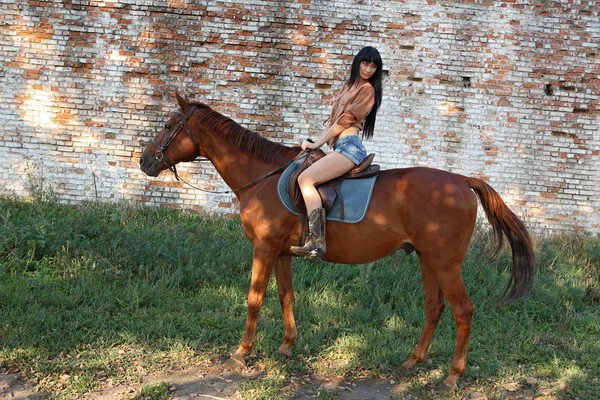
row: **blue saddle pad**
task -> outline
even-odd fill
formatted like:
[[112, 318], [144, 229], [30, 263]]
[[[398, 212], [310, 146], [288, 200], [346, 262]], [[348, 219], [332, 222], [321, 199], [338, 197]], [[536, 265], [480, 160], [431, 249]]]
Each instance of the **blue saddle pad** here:
[[[327, 215], [327, 220], [348, 223], [359, 223], [365, 218], [371, 199], [377, 176], [377, 175], [371, 177], [359, 179], [345, 179], [341, 186], [341, 193], [344, 200], [344, 220], [340, 216], [340, 202], [339, 198], [335, 200], [332, 209]], [[305, 157], [301, 157], [288, 166], [284, 171], [278, 180], [277, 189], [278, 195], [280, 200], [287, 210], [296, 215], [301, 215], [299, 211], [293, 206], [288, 190], [288, 183], [292, 175], [304, 160]]]

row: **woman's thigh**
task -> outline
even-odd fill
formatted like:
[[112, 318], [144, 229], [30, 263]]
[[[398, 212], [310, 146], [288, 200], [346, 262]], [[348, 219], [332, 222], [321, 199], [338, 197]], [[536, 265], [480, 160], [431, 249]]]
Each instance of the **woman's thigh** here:
[[315, 185], [329, 181], [342, 175], [352, 169], [356, 165], [350, 159], [338, 152], [332, 152], [320, 159], [304, 171], [299, 177], [299, 181], [309, 183]]

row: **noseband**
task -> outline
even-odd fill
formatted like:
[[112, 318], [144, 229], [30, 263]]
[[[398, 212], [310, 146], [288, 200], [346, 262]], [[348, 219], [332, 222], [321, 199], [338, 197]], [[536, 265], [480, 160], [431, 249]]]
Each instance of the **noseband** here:
[[193, 136], [186, 125], [186, 123], [196, 108], [194, 104], [185, 115], [180, 109], [175, 112], [183, 117], [180, 121], [175, 129], [162, 145], [157, 142], [156, 138], [151, 141], [158, 148], [155, 153], [155, 157], [157, 161], [166, 163], [169, 170], [173, 172], [177, 180], [181, 180], [178, 175], [175, 163], [172, 162], [165, 153], [168, 147], [178, 134], [184, 127], [186, 132], [192, 141], [197, 154], [197, 155], [201, 154], [199, 148]]

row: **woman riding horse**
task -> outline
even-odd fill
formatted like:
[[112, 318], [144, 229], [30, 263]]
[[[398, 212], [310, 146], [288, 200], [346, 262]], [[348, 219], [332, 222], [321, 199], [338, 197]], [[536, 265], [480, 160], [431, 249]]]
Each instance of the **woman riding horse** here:
[[368, 46], [359, 51], [352, 63], [350, 77], [334, 101], [329, 123], [315, 143], [305, 140], [301, 144], [302, 150], [315, 150], [327, 142], [334, 150], [303, 171], [298, 178], [298, 183], [303, 196], [309, 221], [309, 236], [304, 246], [292, 246], [290, 250], [295, 254], [306, 258], [323, 257], [326, 252], [326, 213], [316, 186], [343, 175], [366, 158], [367, 153], [358, 134], [362, 130], [363, 137], [368, 139], [372, 137], [378, 108], [381, 103], [382, 93], [382, 59], [376, 48]]
[[[531, 240], [523, 223], [505, 204], [495, 190], [483, 180], [431, 168], [416, 167], [380, 171], [366, 216], [360, 223], [352, 224], [330, 221], [327, 234], [328, 249], [323, 259], [334, 263], [357, 264], [378, 260], [400, 249], [418, 254], [425, 295], [425, 321], [420, 338], [412, 355], [402, 364], [407, 370], [424, 361], [436, 328], [447, 302], [451, 308], [456, 327], [455, 349], [450, 370], [442, 385], [445, 390], [454, 390], [458, 379], [465, 372], [467, 350], [474, 308], [461, 277], [461, 267], [475, 226], [478, 197], [498, 240], [498, 251], [504, 235], [509, 240], [513, 255], [510, 275], [503, 297], [506, 303], [514, 301], [532, 289], [534, 275], [534, 260]], [[148, 176], [158, 176], [162, 170], [170, 169], [174, 171], [176, 163], [195, 160], [198, 156], [206, 157], [238, 198], [242, 225], [253, 246], [252, 274], [247, 304], [247, 315], [244, 332], [238, 348], [229, 361], [234, 365], [243, 366], [254, 345], [259, 311], [263, 303], [270, 276], [275, 273], [284, 322], [284, 338], [279, 350], [288, 357], [292, 355], [291, 348], [296, 341], [296, 329], [293, 311], [292, 258], [291, 246], [298, 241], [300, 219], [284, 207], [277, 196], [277, 183], [284, 167], [297, 157], [300, 149], [273, 142], [256, 133], [248, 130], [202, 103], [188, 101], [177, 95], [179, 109], [140, 156], [140, 167]]]

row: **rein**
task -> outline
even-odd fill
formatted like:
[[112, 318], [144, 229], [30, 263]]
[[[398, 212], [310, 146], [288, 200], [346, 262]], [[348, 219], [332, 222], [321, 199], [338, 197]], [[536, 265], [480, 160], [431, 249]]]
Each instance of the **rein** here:
[[[177, 127], [173, 132], [161, 146], [157, 141], [155, 137], [152, 142], [158, 149], [155, 153], [156, 160], [167, 163], [168, 168], [174, 175], [177, 181], [180, 181], [189, 186], [197, 190], [208, 193], [216, 194], [235, 193], [247, 188], [276, 173], [284, 169], [292, 163], [306, 154], [306, 152], [302, 150], [293, 158], [278, 168], [263, 175], [253, 180], [247, 184], [237, 189], [220, 191], [214, 191], [200, 188], [191, 184], [180, 177], [178, 174], [175, 163], [170, 160], [165, 153], [166, 150], [171, 143], [184, 127], [186, 132], [192, 141], [198, 155], [200, 155], [200, 149], [193, 136], [186, 125], [187, 120], [189, 119], [196, 108], [195, 104], [185, 115], [180, 109], [175, 112], [183, 116]], [[205, 161], [211, 161], [207, 159], [201, 159], [200, 162]]]
[[[298, 159], [305, 155], [307, 153], [304, 151], [300, 151], [298, 155], [291, 159], [281, 166], [276, 169], [265, 174], [253, 180], [247, 184], [237, 189], [220, 191], [214, 191], [203, 189], [193, 185], [181, 178], [176, 175], [177, 180], [179, 180], [185, 184], [195, 189], [203, 192], [215, 194], [234, 193], [238, 192], [251, 186], [257, 183], [270, 176], [275, 174], [284, 169]], [[211, 161], [207, 159], [205, 160], [197, 160], [200, 161]]]

